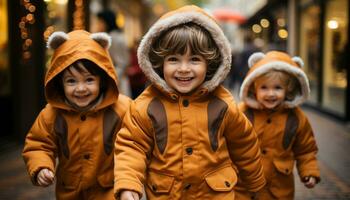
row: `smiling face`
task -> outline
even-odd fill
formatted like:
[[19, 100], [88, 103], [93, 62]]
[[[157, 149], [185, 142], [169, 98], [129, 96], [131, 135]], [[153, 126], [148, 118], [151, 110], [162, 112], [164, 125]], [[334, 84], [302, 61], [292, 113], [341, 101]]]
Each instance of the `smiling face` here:
[[100, 90], [100, 77], [96, 75], [92, 75], [83, 65], [79, 71], [74, 67], [70, 67], [63, 71], [62, 81], [63, 83], [63, 88], [65, 96], [70, 103], [80, 108], [84, 108], [88, 106], [99, 96]]
[[257, 100], [264, 109], [275, 109], [281, 105], [285, 99], [286, 95], [286, 85], [284, 81], [283, 82], [280, 78], [262, 77], [261, 77], [256, 79], [255, 84], [255, 92], [256, 98]]
[[166, 56], [164, 61], [163, 70], [164, 79], [169, 86], [178, 92], [182, 94], [190, 94], [200, 86], [204, 81], [206, 76], [207, 68], [206, 60], [200, 55], [193, 55], [188, 48], [184, 55], [179, 54], [171, 55]]

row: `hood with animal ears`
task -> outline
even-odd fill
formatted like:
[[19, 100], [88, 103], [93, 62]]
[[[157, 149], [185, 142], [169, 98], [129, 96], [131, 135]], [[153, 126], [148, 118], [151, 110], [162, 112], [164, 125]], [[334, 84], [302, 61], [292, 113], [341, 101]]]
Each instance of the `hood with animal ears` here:
[[167, 93], [172, 93], [175, 91], [167, 85], [164, 79], [159, 76], [154, 69], [150, 61], [149, 54], [152, 45], [164, 31], [168, 30], [172, 27], [191, 22], [196, 24], [206, 29], [211, 35], [214, 41], [218, 47], [222, 56], [222, 61], [216, 72], [212, 78], [203, 83], [200, 89], [209, 92], [213, 91], [217, 86], [223, 82], [230, 70], [231, 64], [231, 50], [230, 45], [222, 30], [214, 19], [202, 9], [196, 6], [190, 5], [192, 6], [185, 6], [176, 10], [167, 13], [160, 18], [149, 30], [143, 38], [138, 49], [138, 59], [141, 68], [149, 80], [159, 88]]
[[250, 89], [253, 85], [254, 81], [260, 76], [272, 70], [283, 71], [293, 76], [298, 80], [300, 87], [299, 89], [300, 93], [295, 96], [294, 99], [289, 100], [285, 100], [283, 103], [285, 108], [292, 108], [297, 106], [304, 102], [308, 97], [310, 93], [309, 84], [308, 78], [302, 69], [304, 65], [303, 60], [299, 57], [291, 57], [287, 54], [283, 52], [275, 51], [271, 51], [265, 54], [261, 52], [258, 52], [251, 55], [248, 60], [248, 64], [250, 68], [241, 86], [240, 93], [240, 99], [250, 107], [253, 108], [258, 109], [260, 108], [259, 104], [256, 99], [255, 95], [249, 93]]
[[111, 37], [106, 33], [91, 33], [81, 30], [77, 30], [68, 33], [60, 32], [55, 32], [48, 37], [47, 47], [54, 51], [49, 68], [48, 69], [45, 78], [45, 95], [48, 102], [54, 106], [64, 109], [69, 109], [64, 100], [61, 93], [57, 90], [57, 86], [55, 85], [54, 78], [73, 63], [79, 60], [85, 59], [94, 63], [106, 73], [108, 78], [107, 83], [107, 89], [104, 100], [100, 105], [100, 107], [104, 107], [116, 101], [118, 97], [117, 76], [111, 59], [109, 55], [108, 50], [111, 44]]

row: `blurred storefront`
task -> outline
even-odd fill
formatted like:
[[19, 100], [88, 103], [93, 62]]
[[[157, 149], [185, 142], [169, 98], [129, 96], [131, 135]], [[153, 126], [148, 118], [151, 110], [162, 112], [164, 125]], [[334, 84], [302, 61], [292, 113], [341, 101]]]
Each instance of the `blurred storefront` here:
[[350, 119], [350, 114], [349, 69], [350, 62], [349, 59], [349, 0], [284, 0], [282, 1], [270, 0], [264, 6], [248, 19], [247, 23], [242, 27], [254, 33], [255, 38], [263, 41], [262, 46], [263, 51], [274, 50], [281, 50], [286, 51], [293, 55], [298, 55], [305, 61], [305, 70], [310, 80], [311, 96], [306, 104], [338, 118], [349, 121]]

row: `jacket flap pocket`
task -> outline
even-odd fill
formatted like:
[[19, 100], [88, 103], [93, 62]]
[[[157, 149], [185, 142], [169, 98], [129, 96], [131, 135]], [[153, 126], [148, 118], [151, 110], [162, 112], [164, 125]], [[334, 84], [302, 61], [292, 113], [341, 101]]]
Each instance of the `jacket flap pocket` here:
[[175, 178], [172, 176], [164, 174], [157, 173], [152, 171], [149, 171], [148, 175], [147, 184], [148, 186], [153, 192], [158, 193], [169, 193], [171, 189]]
[[57, 177], [57, 182], [65, 188], [68, 189], [76, 189], [80, 181], [80, 177], [75, 175], [74, 174], [65, 172], [66, 173], [60, 173]]
[[236, 183], [237, 183], [237, 176], [235, 171], [231, 165], [229, 166], [225, 166], [225, 167], [211, 173], [206, 176], [205, 179], [208, 185], [215, 191], [231, 191]]
[[105, 173], [98, 176], [98, 179], [97, 177], [99, 184], [103, 187], [113, 187], [114, 183], [114, 176], [113, 171], [109, 171]]
[[290, 159], [277, 159], [273, 160], [274, 165], [277, 170], [278, 171], [283, 174], [288, 175], [292, 173], [293, 171], [294, 164], [294, 160]]

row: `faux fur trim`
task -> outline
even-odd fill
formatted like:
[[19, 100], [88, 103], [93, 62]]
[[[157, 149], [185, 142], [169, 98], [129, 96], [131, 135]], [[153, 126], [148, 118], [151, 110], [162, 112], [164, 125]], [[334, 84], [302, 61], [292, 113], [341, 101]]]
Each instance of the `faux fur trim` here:
[[98, 43], [105, 49], [109, 49], [111, 45], [112, 41], [111, 36], [110, 37], [107, 33], [103, 32], [100, 32], [96, 33], [92, 33], [90, 36], [90, 38], [94, 40]]
[[215, 21], [209, 17], [197, 11], [191, 11], [187, 12], [176, 13], [170, 16], [163, 19], [158, 20], [149, 30], [143, 38], [138, 49], [138, 58], [140, 66], [143, 71], [148, 78], [152, 83], [156, 84], [160, 87], [165, 91], [170, 93], [175, 91], [167, 85], [164, 79], [161, 78], [155, 71], [149, 59], [149, 53], [152, 44], [155, 39], [157, 39], [162, 32], [172, 27], [185, 23], [192, 22], [197, 24], [208, 30], [220, 50], [223, 59], [221, 64], [214, 75], [211, 79], [203, 83], [202, 88], [208, 90], [209, 92], [214, 90], [226, 77], [230, 70], [231, 64], [231, 51], [229, 43], [227, 39], [221, 29]]
[[69, 39], [69, 38], [68, 34], [65, 33], [61, 31], [57, 31], [57, 32], [52, 33], [49, 37], [47, 41], [47, 45], [46, 43], [47, 48], [55, 50], [56, 49], [62, 44]]
[[292, 58], [293, 61], [299, 65], [299, 67], [303, 69], [304, 67], [304, 63], [302, 59], [300, 57], [296, 56]]
[[255, 52], [257, 53], [254, 53], [250, 56], [248, 60], [248, 65], [250, 69], [255, 63], [256, 63], [260, 60], [264, 58], [266, 55], [264, 53], [260, 52]]
[[259, 104], [255, 98], [248, 96], [249, 89], [252, 85], [256, 78], [269, 71], [274, 70], [284, 71], [296, 77], [300, 84], [301, 88], [301, 94], [296, 96], [293, 100], [284, 102], [284, 107], [288, 108], [292, 108], [297, 106], [304, 102], [309, 96], [310, 92], [309, 83], [308, 79], [306, 75], [302, 70], [297, 67], [281, 61], [274, 61], [261, 66], [252, 72], [247, 75], [243, 82], [241, 86], [240, 93], [240, 99], [245, 102], [248, 106], [256, 109], [260, 108]]

